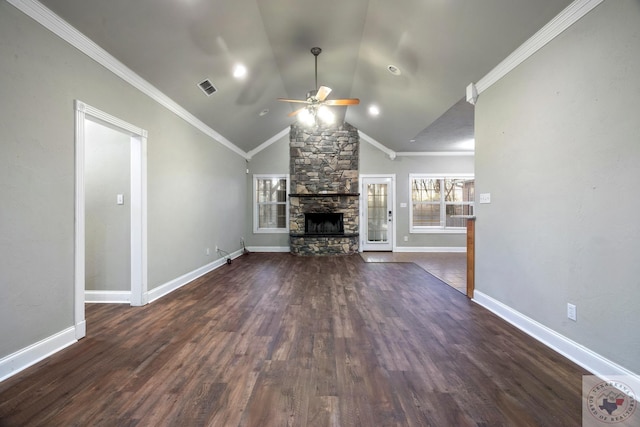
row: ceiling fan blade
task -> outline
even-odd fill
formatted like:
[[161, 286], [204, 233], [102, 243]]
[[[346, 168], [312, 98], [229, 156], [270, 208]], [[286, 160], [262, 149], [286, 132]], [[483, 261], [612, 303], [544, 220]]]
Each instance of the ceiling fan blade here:
[[316, 99], [321, 102], [325, 100], [332, 90], [331, 88], [325, 86], [321, 86], [318, 90], [316, 95]]
[[277, 98], [278, 101], [294, 103], [302, 103], [309, 104], [311, 103], [307, 100], [290, 99], [282, 98]]
[[360, 100], [356, 98], [352, 98], [350, 99], [346, 99], [328, 100], [324, 102], [325, 105], [332, 106], [339, 106], [358, 105], [360, 102]]
[[292, 117], [296, 115], [302, 111], [303, 110], [307, 108], [308, 107], [305, 107], [298, 109], [288, 114], [288, 117]]

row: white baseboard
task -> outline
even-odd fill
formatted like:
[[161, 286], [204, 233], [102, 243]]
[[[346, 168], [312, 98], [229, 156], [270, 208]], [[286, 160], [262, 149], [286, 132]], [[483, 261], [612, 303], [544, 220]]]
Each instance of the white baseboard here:
[[76, 335], [76, 327], [70, 327], [47, 338], [0, 359], [0, 382], [39, 362], [49, 356], [77, 342]]
[[93, 290], [86, 290], [85, 293], [85, 303], [123, 303], [130, 304], [131, 300], [131, 291], [109, 291], [103, 290], [99, 291]]
[[466, 247], [420, 247], [400, 246], [396, 246], [393, 250], [394, 252], [413, 253], [466, 253]]
[[[10, 377], [57, 352], [75, 343], [80, 338], [85, 336], [86, 323], [83, 322], [71, 327], [5, 357], [0, 360], [0, 382]], [[217, 268], [226, 264], [226, 258], [222, 258], [175, 279], [148, 292], [149, 302], [156, 300], [181, 287], [195, 279]], [[93, 302], [130, 303], [130, 291], [85, 291], [85, 302]], [[243, 255], [242, 249], [228, 255], [231, 260]]]
[[475, 289], [473, 301], [487, 309], [550, 348], [597, 376], [605, 380], [614, 376], [623, 376], [628, 379], [629, 386], [636, 391], [640, 391], [640, 376], [609, 360], [589, 349], [513, 309], [499, 301]]
[[275, 246], [252, 246], [246, 248], [251, 252], [258, 252], [283, 253], [290, 252], [290, 247], [288, 246], [279, 247]]
[[[220, 258], [212, 262], [197, 269], [183, 275], [166, 283], [148, 291], [148, 302], [150, 303], [189, 283], [197, 278], [202, 276], [226, 264], [226, 258]], [[243, 250], [238, 250], [229, 255], [229, 259], [235, 259], [243, 254]]]

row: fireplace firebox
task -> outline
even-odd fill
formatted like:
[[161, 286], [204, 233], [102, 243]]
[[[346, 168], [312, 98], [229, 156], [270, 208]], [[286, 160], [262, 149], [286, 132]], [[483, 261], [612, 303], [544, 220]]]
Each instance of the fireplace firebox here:
[[305, 235], [344, 235], [344, 228], [343, 213], [305, 213]]

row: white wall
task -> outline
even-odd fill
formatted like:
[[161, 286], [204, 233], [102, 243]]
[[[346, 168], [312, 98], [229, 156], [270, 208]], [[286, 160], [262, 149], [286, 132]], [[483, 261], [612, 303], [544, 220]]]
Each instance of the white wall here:
[[[640, 210], [640, 200], [637, 196], [640, 170], [640, 4], [637, 0], [617, 0], [604, 2], [521, 65], [480, 95], [476, 107], [476, 194], [490, 192], [492, 203], [477, 206], [476, 289], [631, 371], [640, 373], [640, 261], [640, 224], [635, 214]], [[567, 301], [577, 305], [577, 323], [567, 319]]]
[[0, 153], [0, 359], [74, 326], [74, 100], [78, 99], [109, 114], [148, 131], [147, 149], [148, 225], [148, 289], [153, 289], [214, 261], [217, 257], [214, 250], [208, 257], [204, 249], [217, 246], [233, 251], [240, 248], [239, 238], [244, 234], [246, 197], [245, 159], [219, 144], [61, 40], [6, 2], [0, 3]]

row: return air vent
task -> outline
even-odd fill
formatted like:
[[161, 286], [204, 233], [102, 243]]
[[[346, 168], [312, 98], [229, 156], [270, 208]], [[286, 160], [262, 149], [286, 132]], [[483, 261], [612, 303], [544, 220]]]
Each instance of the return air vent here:
[[216, 92], [217, 92], [217, 90], [214, 85], [213, 85], [209, 79], [206, 79], [198, 84], [198, 85], [207, 96], [210, 96]]

